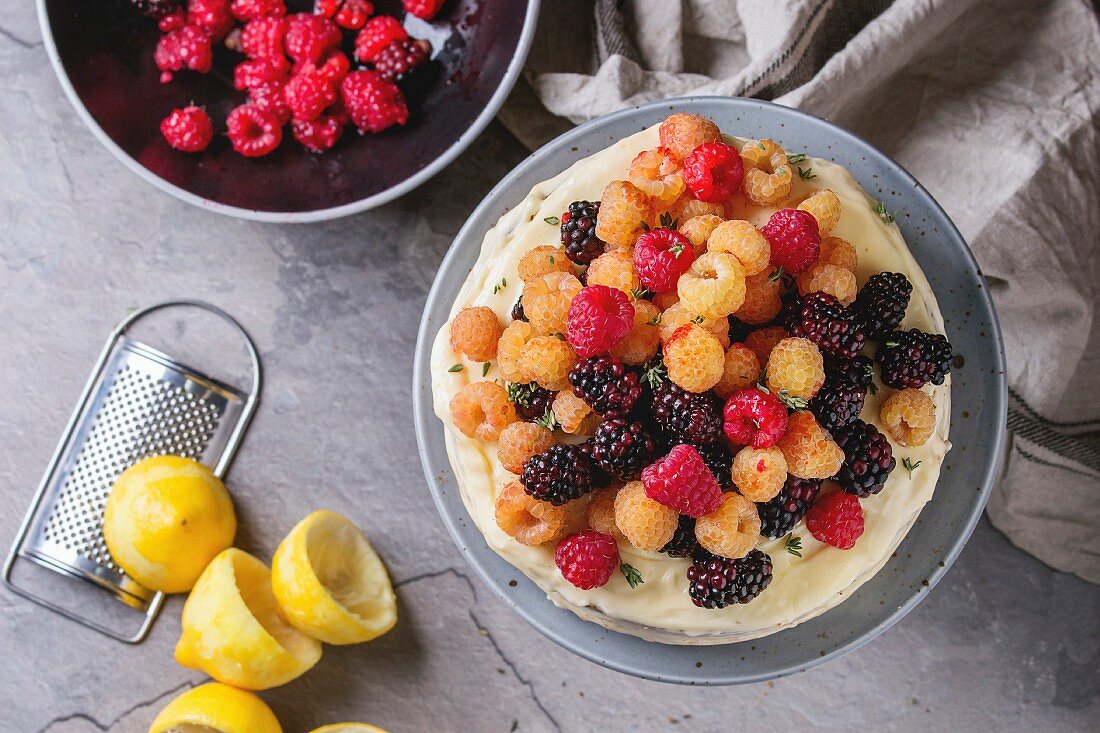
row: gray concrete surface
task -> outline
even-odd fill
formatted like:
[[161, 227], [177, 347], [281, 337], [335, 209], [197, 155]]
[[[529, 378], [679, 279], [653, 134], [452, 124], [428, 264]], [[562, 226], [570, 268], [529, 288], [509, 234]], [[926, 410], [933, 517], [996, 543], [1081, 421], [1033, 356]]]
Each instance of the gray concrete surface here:
[[[402, 617], [395, 631], [370, 645], [328, 650], [312, 673], [265, 695], [290, 733], [341, 720], [367, 720], [393, 731], [652, 731], [661, 730], [1100, 731], [1100, 588], [1052, 571], [1021, 552], [983, 521], [955, 567], [924, 603], [877, 642], [823, 668], [772, 683], [725, 689], [682, 688], [632, 679], [578, 659], [541, 637], [487, 591], [467, 568], [437, 518], [417, 461], [411, 416], [409, 379], [416, 326], [435, 268], [467, 212], [526, 151], [496, 123], [459, 160], [422, 189], [378, 211], [315, 227], [277, 227], [230, 220], [177, 202], [132, 175], [92, 138], [65, 100], [42, 50], [31, 3], [3, 0], [0, 5], [0, 399], [0, 541], [7, 547], [106, 332], [130, 307], [177, 295], [210, 299], [240, 317], [257, 337], [267, 368], [266, 398], [228, 482], [242, 516], [241, 546], [267, 557], [289, 527], [312, 508], [327, 507], [353, 516], [366, 527], [397, 582]], [[0, 729], [5, 733], [129, 733], [144, 731], [162, 704], [203, 677], [174, 663], [170, 653], [179, 631], [180, 600], [171, 601], [147, 643], [133, 648], [113, 643], [0, 590]]]

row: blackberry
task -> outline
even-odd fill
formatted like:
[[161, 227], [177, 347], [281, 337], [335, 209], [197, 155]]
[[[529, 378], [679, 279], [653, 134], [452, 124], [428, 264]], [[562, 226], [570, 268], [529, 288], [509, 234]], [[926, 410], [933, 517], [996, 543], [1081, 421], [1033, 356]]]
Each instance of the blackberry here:
[[913, 288], [910, 282], [903, 273], [884, 272], [872, 276], [860, 290], [852, 307], [868, 338], [878, 339], [897, 329], [904, 318]]
[[895, 331], [884, 338], [884, 343], [875, 354], [875, 359], [881, 366], [883, 383], [895, 389], [918, 388], [929, 382], [938, 385], [942, 384], [951, 367], [952, 347], [946, 337], [940, 334], [930, 334], [914, 329], [907, 331]]
[[374, 69], [378, 76], [391, 81], [397, 81], [407, 77], [418, 68], [428, 62], [432, 44], [425, 40], [406, 38], [401, 40], [395, 40], [379, 52], [373, 61]]
[[527, 493], [538, 500], [546, 501], [554, 505], [561, 505], [585, 495], [597, 487], [595, 469], [590, 459], [578, 445], [558, 443], [529, 459], [524, 466], [521, 481]]
[[741, 604], [750, 602], [768, 587], [772, 578], [772, 560], [766, 553], [755, 549], [742, 559], [732, 560], [715, 555], [701, 549], [696, 554], [687, 574], [689, 585], [689, 595], [696, 606], [709, 609], [722, 608], [732, 604]]
[[642, 470], [654, 460], [659, 445], [639, 422], [630, 422], [621, 418], [611, 418], [603, 421], [596, 430], [590, 442], [588, 453], [600, 468], [612, 476], [624, 480], [636, 479], [641, 474]]
[[672, 557], [680, 558], [693, 556], [698, 550], [698, 544], [695, 533], [696, 519], [685, 515], [681, 515], [673, 537], [660, 551]]
[[695, 393], [686, 391], [667, 378], [653, 387], [650, 417], [661, 435], [671, 444], [686, 443], [699, 447], [719, 442], [723, 435], [722, 401], [711, 392]]
[[528, 319], [525, 313], [522, 302], [522, 297], [520, 297], [513, 306], [511, 312], [511, 317], [513, 321], [521, 321], [528, 322]]
[[784, 306], [783, 317], [785, 327], [792, 336], [804, 337], [817, 345], [823, 354], [839, 359], [852, 360], [866, 344], [866, 334], [849, 311], [833, 295], [814, 291], [801, 300], [793, 300]]
[[163, 18], [175, 11], [180, 5], [179, 0], [130, 0], [133, 7], [147, 17], [156, 20]]
[[637, 372], [629, 369], [619, 360], [606, 355], [591, 357], [578, 361], [569, 372], [568, 378], [575, 395], [583, 400], [596, 412], [608, 417], [625, 415], [631, 411], [642, 394], [641, 379]]
[[587, 265], [605, 251], [605, 243], [596, 236], [595, 232], [600, 205], [600, 202], [576, 201], [569, 205], [568, 210], [561, 216], [561, 241], [570, 260], [579, 265]]
[[779, 494], [767, 502], [758, 503], [757, 508], [761, 521], [761, 532], [764, 536], [775, 539], [782, 537], [790, 532], [802, 520], [820, 491], [822, 484], [821, 479], [802, 479], [789, 474], [787, 479]]
[[734, 487], [731, 474], [733, 455], [723, 442], [717, 442], [710, 444], [696, 447], [708, 468], [718, 481], [723, 491], [731, 491]]
[[874, 426], [857, 419], [849, 425], [834, 432], [832, 437], [844, 452], [845, 458], [840, 470], [834, 478], [844, 491], [862, 498], [881, 491], [891, 471], [895, 468], [896, 460], [892, 455], [892, 448], [887, 438]]
[[509, 383], [506, 388], [509, 400], [514, 403], [517, 413], [521, 420], [532, 422], [542, 419], [551, 407], [555, 393], [542, 387], [535, 382], [528, 383]]
[[855, 360], [848, 362], [827, 362], [826, 367], [826, 379], [821, 389], [809, 403], [809, 407], [821, 425], [832, 431], [848, 425], [857, 418], [862, 410], [873, 371], [872, 361], [864, 356], [857, 356]]

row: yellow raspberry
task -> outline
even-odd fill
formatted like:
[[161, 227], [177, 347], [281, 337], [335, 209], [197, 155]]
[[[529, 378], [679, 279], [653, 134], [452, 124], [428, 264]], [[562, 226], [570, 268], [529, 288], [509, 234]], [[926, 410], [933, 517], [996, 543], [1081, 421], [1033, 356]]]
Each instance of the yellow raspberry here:
[[551, 272], [526, 284], [522, 296], [522, 304], [525, 314], [536, 331], [543, 335], [566, 333], [568, 312], [572, 299], [582, 288], [580, 281], [573, 274], [562, 272]]
[[738, 220], [723, 221], [710, 235], [707, 246], [709, 252], [721, 252], [734, 255], [740, 263], [745, 276], [748, 277], [765, 271], [768, 267], [771, 255], [770, 244], [761, 232], [748, 221]]
[[906, 388], [889, 396], [880, 407], [880, 418], [884, 431], [899, 444], [906, 447], [923, 445], [933, 433], [936, 421], [935, 404], [929, 395], [916, 388]]
[[853, 272], [857, 269], [858, 257], [855, 247], [846, 240], [836, 237], [823, 237], [819, 254], [818, 263], [835, 265]]
[[651, 226], [656, 222], [652, 203], [649, 197], [629, 181], [611, 181], [603, 190], [595, 235], [605, 242], [618, 248], [631, 248], [644, 230], [644, 225]]
[[680, 224], [678, 230], [692, 243], [697, 255], [707, 251], [708, 241], [713, 232], [723, 221], [722, 217], [711, 214], [705, 214], [690, 218]]
[[783, 283], [777, 278], [773, 279], [769, 272], [761, 272], [746, 279], [746, 290], [745, 299], [742, 305], [733, 315], [744, 323], [752, 325], [758, 325], [774, 320], [782, 308], [782, 303], [780, 293]]
[[833, 228], [839, 219], [841, 212], [841, 203], [837, 195], [829, 189], [823, 189], [813, 194], [800, 203], [797, 208], [808, 212], [817, 220], [820, 236], [825, 237]]
[[615, 500], [619, 491], [618, 487], [612, 486], [596, 491], [586, 509], [587, 526], [591, 529], [611, 536], [618, 540], [627, 540], [615, 523]]
[[505, 388], [495, 382], [479, 381], [464, 385], [451, 399], [450, 406], [453, 421], [462, 433], [469, 437], [488, 442], [496, 441], [502, 430], [518, 419], [514, 404], [509, 400]]
[[700, 201], [686, 192], [668, 208], [668, 213], [672, 220], [679, 222], [687, 221], [693, 218], [704, 216], [716, 216], [724, 219], [726, 215], [725, 206], [719, 202], [706, 202]]
[[662, 343], [667, 342], [675, 332], [685, 325], [697, 325], [711, 332], [719, 341], [723, 348], [729, 347], [729, 321], [725, 318], [704, 318], [693, 315], [677, 302], [666, 309], [661, 315], [660, 326], [660, 335]]
[[494, 504], [495, 519], [499, 527], [507, 534], [523, 545], [536, 546], [558, 539], [564, 532], [566, 525], [566, 507], [553, 505], [547, 502], [537, 500], [526, 493], [519, 481], [512, 481], [503, 487]]
[[743, 189], [747, 197], [755, 204], [765, 206], [776, 204], [785, 199], [790, 193], [793, 181], [793, 175], [785, 150], [772, 140], [748, 140], [743, 147], [741, 153], [745, 169]]
[[570, 434], [581, 434], [587, 418], [594, 414], [590, 406], [580, 398], [575, 395], [570, 389], [566, 388], [556, 394], [551, 407], [556, 420], [563, 431]]
[[835, 265], [818, 262], [797, 277], [797, 286], [800, 294], [804, 296], [812, 292], [822, 292], [832, 295], [844, 305], [849, 305], [854, 301], [858, 291], [856, 276], [849, 270]]
[[785, 329], [779, 326], [774, 326], [753, 331], [747, 335], [744, 342], [746, 346], [754, 352], [761, 366], [766, 364], [774, 346], [789, 336]]
[[767, 387], [774, 392], [808, 400], [817, 394], [823, 384], [825, 379], [823, 358], [818, 347], [808, 339], [795, 337], [783, 339], [773, 348], [766, 364]]
[[729, 397], [733, 392], [756, 384], [761, 372], [760, 362], [754, 352], [742, 343], [734, 343], [725, 351], [723, 376], [713, 388], [716, 394], [723, 398]]
[[688, 270], [678, 279], [677, 288], [681, 305], [694, 316], [706, 318], [722, 318], [735, 312], [744, 302], [746, 285], [743, 270], [739, 261], [732, 254], [708, 252], [696, 259]]
[[665, 344], [664, 351], [664, 361], [671, 381], [687, 391], [699, 393], [707, 391], [716, 385], [723, 376], [725, 356], [721, 343], [710, 331], [693, 324], [688, 324], [677, 330]]
[[519, 382], [526, 381], [518, 363], [520, 354], [524, 345], [538, 334], [528, 321], [513, 321], [502, 332], [497, 345], [498, 368], [501, 378], [510, 382]]
[[507, 426], [499, 433], [497, 454], [498, 459], [504, 468], [514, 474], [522, 474], [524, 463], [533, 456], [544, 451], [554, 443], [552, 431], [540, 425], [522, 421], [516, 421]]
[[675, 113], [662, 122], [659, 128], [659, 133], [661, 146], [667, 149], [677, 158], [681, 161], [690, 155], [698, 145], [709, 142], [718, 142], [722, 140], [721, 131], [713, 121], [700, 115], [681, 113]]
[[648, 497], [641, 481], [632, 481], [618, 491], [614, 501], [614, 516], [616, 525], [630, 544], [639, 550], [656, 552], [671, 540], [678, 525], [678, 515], [676, 511]]
[[786, 460], [788, 472], [796, 477], [806, 479], [824, 479], [834, 476], [840, 469], [844, 460], [844, 452], [823, 430], [809, 411], [796, 411], [790, 415], [786, 431], [776, 443]]
[[715, 511], [698, 519], [696, 523], [696, 538], [703, 548], [717, 555], [731, 559], [738, 559], [748, 554], [759, 541], [761, 522], [756, 506], [753, 502], [737, 493], [729, 492], [724, 495], [723, 504]]
[[451, 322], [450, 331], [450, 343], [453, 350], [474, 361], [485, 362], [496, 357], [498, 341], [504, 330], [493, 310], [484, 306], [476, 306], [462, 309]]
[[645, 363], [655, 355], [661, 343], [659, 326], [661, 313], [657, 306], [647, 300], [639, 299], [634, 301], [634, 317], [633, 326], [624, 339], [611, 348], [609, 354], [626, 364], [637, 365]]
[[651, 302], [661, 310], [662, 312], [679, 302], [679, 295], [674, 291], [670, 291], [665, 293], [658, 293], [654, 295]]
[[661, 149], [642, 151], [632, 161], [628, 175], [629, 181], [650, 198], [657, 207], [666, 207], [675, 202], [684, 191], [686, 186], [682, 175], [680, 163], [665, 150]]
[[569, 386], [568, 373], [576, 361], [576, 355], [565, 341], [554, 336], [537, 336], [528, 341], [521, 349], [518, 360], [518, 369], [523, 376], [522, 381], [535, 381], [544, 388], [553, 391], [565, 389]]
[[573, 267], [562, 246], [541, 245], [533, 248], [523, 255], [518, 264], [518, 272], [521, 279], [524, 283], [529, 283], [539, 279], [548, 274], [558, 272], [573, 274]]
[[778, 495], [786, 481], [788, 470], [786, 461], [782, 452], [777, 446], [759, 449], [748, 447], [742, 448], [734, 457], [731, 470], [732, 481], [741, 495], [753, 502], [766, 502]]
[[632, 256], [628, 251], [619, 250], [604, 253], [591, 262], [587, 271], [587, 285], [594, 285], [598, 284], [616, 288], [624, 292], [631, 298], [635, 298], [635, 293], [642, 287], [633, 263]]

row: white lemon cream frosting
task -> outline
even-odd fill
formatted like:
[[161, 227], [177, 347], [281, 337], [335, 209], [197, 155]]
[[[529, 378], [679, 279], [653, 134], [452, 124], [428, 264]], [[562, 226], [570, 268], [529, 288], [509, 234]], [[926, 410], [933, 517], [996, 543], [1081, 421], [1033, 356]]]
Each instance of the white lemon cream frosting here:
[[[435, 411], [446, 426], [446, 447], [466, 509], [492, 549], [538, 585], [555, 604], [610, 629], [665, 643], [708, 644], [737, 642], [770, 634], [820, 615], [849, 597], [887, 562], [933, 494], [949, 444], [950, 384], [924, 387], [936, 405], [937, 423], [933, 436], [921, 447], [894, 447], [898, 464], [881, 493], [862, 500], [866, 529], [852, 550], [838, 550], [813, 539], [802, 523], [792, 534], [801, 540], [801, 558], [786, 551], [784, 539], [762, 540], [758, 547], [770, 555], [774, 564], [772, 584], [751, 603], [711, 611], [694, 606], [687, 593], [687, 560], [635, 549], [620, 542], [622, 561], [636, 567], [645, 581], [633, 589], [618, 572], [606, 586], [584, 592], [563, 579], [554, 562], [554, 544], [530, 548], [517, 542], [496, 526], [493, 504], [497, 491], [516, 476], [503, 469], [496, 457], [496, 446], [465, 437], [454, 427], [448, 405], [455, 392], [470, 381], [500, 379], [494, 362], [482, 378], [483, 364], [468, 362], [450, 348], [448, 326], [442, 327], [433, 344], [431, 364]], [[598, 200], [606, 183], [624, 178], [636, 153], [659, 146], [657, 126], [623, 139], [539, 184], [486, 233], [481, 253], [453, 304], [451, 316], [467, 306], [489, 306], [505, 324], [523, 286], [516, 267], [521, 256], [535, 246], [560, 242], [556, 219], [575, 200]], [[790, 200], [799, 201], [816, 189], [829, 188], [839, 196], [843, 212], [831, 235], [847, 239], [859, 254], [858, 283], [881, 271], [904, 272], [913, 284], [913, 293], [903, 327], [943, 333], [943, 322], [933, 292], [894, 223], [884, 223], [874, 209], [876, 205], [844, 167], [826, 160], [809, 158], [801, 165], [817, 176], [807, 181], [796, 179]], [[763, 225], [775, 208], [734, 206], [729, 215]], [[880, 403], [892, 390], [881, 389], [868, 396], [861, 418], [877, 425]], [[576, 502], [575, 521], [583, 528], [583, 499]], [[920, 466], [910, 474], [902, 465], [903, 457]], [[456, 362], [466, 365], [462, 371], [448, 371]]]

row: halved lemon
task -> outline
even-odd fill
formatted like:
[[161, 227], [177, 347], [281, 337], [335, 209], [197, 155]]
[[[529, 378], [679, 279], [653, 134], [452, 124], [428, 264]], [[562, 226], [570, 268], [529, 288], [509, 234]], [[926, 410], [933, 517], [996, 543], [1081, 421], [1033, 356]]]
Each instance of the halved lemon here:
[[323, 726], [310, 731], [310, 733], [388, 733], [382, 729], [372, 725], [361, 723], [338, 723]]
[[150, 726], [149, 733], [283, 733], [280, 724], [271, 709], [255, 694], [219, 683], [211, 682], [191, 689], [174, 698], [158, 715]]
[[260, 690], [285, 684], [309, 670], [321, 657], [322, 649], [319, 642], [290, 626], [281, 614], [271, 588], [271, 573], [261, 561], [239, 549], [231, 548], [222, 552], [210, 562], [184, 604], [182, 620], [182, 633], [175, 650], [175, 658], [181, 665], [201, 670], [220, 682], [251, 690]]
[[311, 514], [296, 525], [278, 547], [272, 563], [273, 591], [284, 614], [295, 628], [327, 643], [341, 645], [369, 641], [391, 629], [396, 624], [396, 600], [388, 574], [381, 560], [361, 532], [350, 520], [334, 512], [322, 510]]

